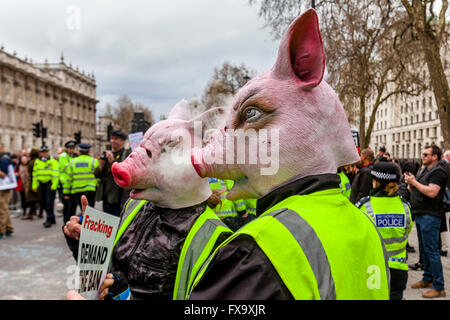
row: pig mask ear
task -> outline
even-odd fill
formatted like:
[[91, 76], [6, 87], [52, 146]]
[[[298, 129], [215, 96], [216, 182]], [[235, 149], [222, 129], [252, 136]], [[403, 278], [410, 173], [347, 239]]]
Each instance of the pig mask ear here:
[[191, 118], [189, 104], [185, 99], [183, 99], [177, 103], [171, 110], [169, 114], [168, 119], [172, 119], [184, 120], [189, 121]]
[[273, 71], [277, 77], [282, 79], [292, 77], [294, 77], [303, 90], [309, 90], [319, 85], [322, 80], [325, 69], [325, 57], [322, 40], [319, 28], [317, 15], [315, 9], [309, 9], [294, 21], [287, 30], [280, 44], [278, 55]]

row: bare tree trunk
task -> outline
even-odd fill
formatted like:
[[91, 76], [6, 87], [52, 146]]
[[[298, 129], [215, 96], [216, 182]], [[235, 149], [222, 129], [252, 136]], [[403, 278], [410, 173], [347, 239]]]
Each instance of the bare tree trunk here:
[[[359, 130], [360, 146], [361, 150], [367, 148], [368, 144], [366, 140], [365, 118], [365, 112], [366, 112], [365, 108], [366, 106], [365, 101], [365, 97], [364, 96], [360, 96], [360, 102], [359, 111], [360, 109], [359, 116]], [[370, 135], [369, 137], [369, 143], [370, 141]]]
[[421, 36], [421, 41], [424, 49], [425, 57], [430, 76], [431, 85], [438, 108], [442, 135], [444, 140], [444, 148], [449, 150], [450, 146], [449, 136], [450, 120], [450, 91], [448, 81], [443, 68], [440, 53], [439, 47], [436, 42], [426, 36]]

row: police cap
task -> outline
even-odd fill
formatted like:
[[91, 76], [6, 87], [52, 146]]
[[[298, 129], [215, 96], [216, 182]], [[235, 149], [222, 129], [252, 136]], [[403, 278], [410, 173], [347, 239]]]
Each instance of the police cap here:
[[373, 167], [371, 171], [371, 174], [373, 178], [380, 182], [398, 182], [400, 178], [399, 170], [397, 166], [392, 162], [388, 161], [379, 161], [373, 165]]
[[72, 148], [76, 146], [77, 144], [77, 142], [73, 140], [71, 140], [67, 142], [64, 145], [65, 148]]
[[80, 151], [85, 152], [89, 151], [91, 147], [91, 145], [87, 143], [80, 143], [78, 146]]

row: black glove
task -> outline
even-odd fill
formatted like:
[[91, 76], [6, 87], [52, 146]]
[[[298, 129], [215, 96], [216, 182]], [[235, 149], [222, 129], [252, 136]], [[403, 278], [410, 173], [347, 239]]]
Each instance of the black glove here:
[[114, 282], [113, 285], [108, 289], [108, 293], [105, 297], [105, 300], [129, 300], [131, 296], [131, 293], [129, 288], [127, 279], [125, 277], [114, 274], [113, 275]]

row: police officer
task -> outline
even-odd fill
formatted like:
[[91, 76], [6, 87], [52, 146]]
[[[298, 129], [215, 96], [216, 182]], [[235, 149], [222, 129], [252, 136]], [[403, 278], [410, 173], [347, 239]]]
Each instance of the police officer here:
[[235, 205], [233, 201], [227, 199], [226, 196], [229, 190], [230, 181], [232, 186], [233, 181], [230, 180], [223, 180], [215, 178], [208, 178], [209, 184], [212, 191], [220, 195], [221, 201], [214, 209], [215, 213], [219, 216], [220, 219], [226, 223], [229, 222], [227, 218], [232, 218], [237, 216], [237, 211]]
[[76, 151], [77, 142], [72, 140], [65, 143], [64, 148], [65, 146], [65, 151], [60, 155], [58, 159], [59, 167], [59, 176], [60, 184], [61, 188], [59, 189], [60, 193], [59, 192], [60, 198], [63, 204], [63, 218], [64, 224], [70, 219], [69, 212], [69, 200], [64, 197], [63, 187], [68, 177], [67, 174], [67, 170], [70, 164], [71, 160], [77, 156]]
[[373, 219], [382, 237], [386, 248], [391, 279], [390, 300], [401, 300], [408, 280], [408, 267], [406, 263], [406, 246], [408, 238], [412, 228], [412, 222], [409, 203], [397, 194], [399, 187], [400, 173], [395, 164], [389, 161], [380, 161], [375, 163], [371, 172], [373, 187], [369, 196], [363, 198], [355, 204], [359, 208]]
[[49, 149], [46, 145], [42, 145], [39, 151], [39, 157], [35, 160], [32, 173], [32, 189], [35, 193], [39, 190], [41, 198], [41, 208], [45, 209], [46, 213], [46, 220], [43, 224], [45, 228], [49, 228], [51, 225], [56, 223], [54, 213], [54, 202], [59, 181], [59, 166], [57, 161], [49, 155]]
[[94, 174], [95, 170], [99, 165], [99, 161], [88, 154], [92, 145], [85, 143], [81, 143], [78, 145], [80, 154], [78, 157], [72, 159], [67, 169], [67, 178], [63, 187], [63, 191], [65, 198], [69, 200], [69, 217], [75, 215], [77, 205], [81, 207], [81, 196], [85, 195], [87, 198], [89, 206], [94, 207], [95, 203], [95, 193], [98, 185], [98, 181]]
[[341, 181], [340, 185], [343, 195], [350, 199], [351, 193], [351, 184], [349, 179], [345, 171], [345, 169], [344, 167], [340, 167], [339, 169], [338, 167], [338, 173], [337, 173], [339, 176]]

